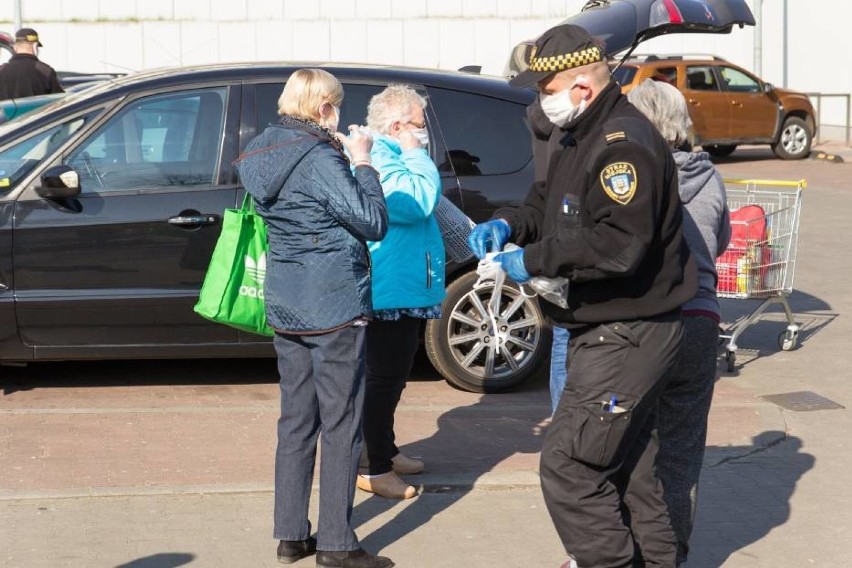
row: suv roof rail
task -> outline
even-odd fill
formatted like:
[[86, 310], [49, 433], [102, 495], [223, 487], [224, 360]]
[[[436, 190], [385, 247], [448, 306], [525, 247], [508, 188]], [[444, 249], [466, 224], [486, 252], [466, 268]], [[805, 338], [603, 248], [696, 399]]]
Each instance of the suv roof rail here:
[[672, 60], [695, 60], [699, 59], [721, 61], [727, 61], [722, 57], [711, 54], [639, 54], [630, 56], [629, 60], [638, 61], [649, 61]]

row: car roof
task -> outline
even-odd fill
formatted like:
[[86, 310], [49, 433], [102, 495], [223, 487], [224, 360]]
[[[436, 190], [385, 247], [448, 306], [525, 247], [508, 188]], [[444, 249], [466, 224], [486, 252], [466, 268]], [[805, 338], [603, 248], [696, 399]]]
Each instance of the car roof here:
[[136, 73], [110, 80], [105, 90], [125, 89], [130, 90], [143, 83], [152, 88], [180, 84], [188, 84], [213, 80], [234, 81], [255, 81], [283, 79], [297, 69], [309, 67], [322, 68], [341, 79], [352, 80], [379, 80], [383, 82], [404, 82], [492, 93], [509, 98], [524, 100], [528, 97], [509, 85], [503, 77], [415, 67], [355, 63], [307, 62], [259, 62], [223, 63], [155, 69]]

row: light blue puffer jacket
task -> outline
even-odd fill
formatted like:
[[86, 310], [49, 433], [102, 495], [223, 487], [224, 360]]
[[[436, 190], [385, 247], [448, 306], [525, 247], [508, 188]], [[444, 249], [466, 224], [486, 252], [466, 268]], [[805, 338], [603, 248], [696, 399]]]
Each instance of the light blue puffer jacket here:
[[371, 152], [372, 165], [378, 171], [387, 207], [389, 224], [387, 233], [381, 241], [368, 243], [373, 265], [373, 308], [377, 310], [428, 307], [439, 304], [445, 296], [445, 259], [443, 242], [434, 211], [441, 195], [441, 183], [438, 171], [425, 149], [402, 150], [397, 140], [374, 132], [374, 142]]

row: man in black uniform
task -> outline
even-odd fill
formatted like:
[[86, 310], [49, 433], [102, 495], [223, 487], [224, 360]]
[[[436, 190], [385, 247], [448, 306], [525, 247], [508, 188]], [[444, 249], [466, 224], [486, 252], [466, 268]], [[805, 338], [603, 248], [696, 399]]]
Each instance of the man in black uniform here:
[[22, 28], [15, 33], [15, 54], [7, 63], [0, 67], [0, 100], [46, 94], [64, 92], [59, 83], [56, 73], [53, 68], [38, 59], [38, 48], [42, 46], [36, 31], [30, 28]]
[[578, 26], [562, 25], [546, 31], [536, 43], [529, 69], [510, 81], [515, 86], [538, 85], [540, 111], [553, 124], [550, 130], [533, 129], [536, 160], [547, 164], [546, 180], [535, 183], [521, 208], [499, 210], [491, 221], [476, 226], [468, 240], [480, 259], [488, 247], [500, 249], [510, 240], [525, 248], [495, 256], [511, 279], [521, 283], [536, 275], [570, 279], [567, 310], [542, 300], [541, 307], [553, 322], [570, 330], [568, 382], [545, 438], [541, 461], [542, 487], [546, 503], [562, 542], [581, 568], [613, 568], [637, 565], [674, 567], [676, 549], [661, 488], [653, 470], [656, 451], [654, 409], [659, 394], [673, 368], [681, 337], [680, 306], [697, 291], [695, 267], [682, 236], [677, 170], [666, 143], [647, 119], [622, 96], [619, 85], [611, 79], [602, 44]]

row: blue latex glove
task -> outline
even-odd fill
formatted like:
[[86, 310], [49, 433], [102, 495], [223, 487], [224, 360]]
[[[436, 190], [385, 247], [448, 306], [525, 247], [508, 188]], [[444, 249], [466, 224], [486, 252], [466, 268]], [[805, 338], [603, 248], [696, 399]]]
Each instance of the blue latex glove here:
[[468, 237], [468, 244], [478, 259], [482, 259], [490, 251], [497, 252], [503, 249], [503, 247], [508, 241], [511, 234], [511, 229], [508, 223], [502, 219], [495, 219], [483, 223], [477, 224], [472, 230]]
[[520, 248], [512, 251], [498, 254], [494, 258], [495, 261], [500, 263], [503, 269], [512, 280], [519, 284], [523, 284], [530, 280], [531, 276], [526, 270], [524, 264], [524, 249]]

